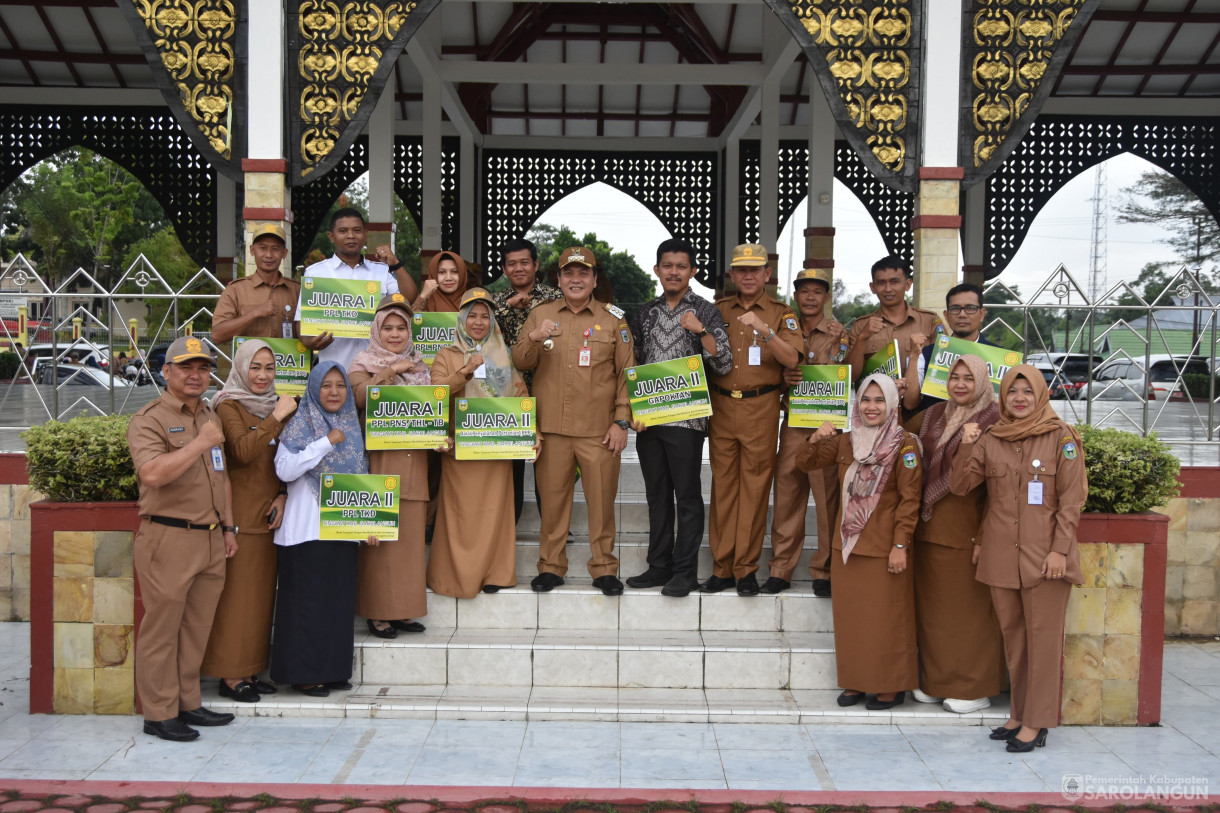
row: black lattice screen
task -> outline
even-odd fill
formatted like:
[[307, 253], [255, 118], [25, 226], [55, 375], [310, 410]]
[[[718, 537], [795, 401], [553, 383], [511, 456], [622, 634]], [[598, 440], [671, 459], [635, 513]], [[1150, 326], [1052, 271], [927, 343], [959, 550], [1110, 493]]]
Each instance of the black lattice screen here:
[[986, 183], [985, 258], [988, 279], [999, 275], [1016, 254], [1037, 214], [1050, 198], [1071, 179], [1100, 162], [1126, 151], [1141, 157], [1175, 175], [1195, 193], [1220, 222], [1220, 121], [1204, 118], [1069, 117], [1049, 115], [1038, 118], [1022, 141]]
[[142, 182], [161, 205], [185, 250], [199, 266], [213, 268], [216, 255], [215, 171], [197, 151], [171, 111], [163, 108], [135, 108], [39, 107], [0, 107], [0, 153], [5, 157], [0, 169], [0, 189], [6, 188], [28, 168], [58, 152], [74, 146], [82, 146], [117, 163]]
[[623, 191], [650, 210], [671, 234], [686, 237], [695, 246], [699, 281], [709, 284], [715, 279], [717, 250], [720, 242], [719, 158], [716, 153], [630, 152], [604, 153], [509, 150], [485, 150], [483, 165], [482, 219], [483, 223], [482, 246], [486, 281], [497, 279], [503, 266], [498, 248], [509, 239], [522, 237], [548, 208], [567, 195], [593, 183], [602, 182]]
[[309, 184], [292, 188], [293, 231], [293, 265], [302, 264], [318, 229], [326, 225], [323, 221], [327, 213], [338, 198], [350, 185], [368, 170], [368, 136], [361, 136], [353, 143], [351, 148], [332, 169]]
[[[422, 137], [396, 137], [394, 147], [394, 190], [410, 212], [418, 226], [422, 221], [422, 176], [423, 164]], [[442, 138], [442, 204], [441, 249], [459, 250], [460, 243], [460, 139], [455, 137]]]

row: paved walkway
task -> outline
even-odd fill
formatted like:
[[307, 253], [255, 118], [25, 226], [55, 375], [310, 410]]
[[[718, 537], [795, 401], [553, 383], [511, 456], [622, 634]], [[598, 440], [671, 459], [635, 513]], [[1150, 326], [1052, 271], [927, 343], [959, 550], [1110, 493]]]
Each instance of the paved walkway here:
[[282, 784], [436, 785], [459, 786], [708, 789], [779, 791], [868, 791], [1059, 792], [1069, 775], [1080, 774], [1084, 783], [1127, 784], [1137, 777], [1150, 784], [1169, 776], [1220, 790], [1220, 641], [1166, 645], [1162, 728], [1060, 728], [1051, 733], [1048, 746], [1029, 755], [1012, 755], [986, 738], [984, 727], [897, 725], [784, 725], [538, 722], [243, 717], [220, 729], [205, 729], [196, 743], [172, 744], [141, 734], [137, 717], [28, 715], [28, 623], [0, 623], [0, 778]]

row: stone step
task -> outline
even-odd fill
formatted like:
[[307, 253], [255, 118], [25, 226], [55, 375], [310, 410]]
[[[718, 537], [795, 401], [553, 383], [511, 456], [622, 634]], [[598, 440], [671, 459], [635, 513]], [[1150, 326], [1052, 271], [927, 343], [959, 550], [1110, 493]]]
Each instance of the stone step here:
[[[643, 494], [633, 495], [620, 491], [615, 504], [615, 515], [616, 533], [647, 533], [649, 529], [648, 505]], [[517, 527], [519, 533], [536, 535], [540, 529], [540, 514], [532, 495], [527, 495]], [[570, 523], [573, 533], [587, 531], [588, 516], [587, 508], [582, 491], [578, 485], [574, 492]], [[816, 537], [817, 529], [816, 507], [811, 500], [806, 507], [805, 526], [807, 536]], [[708, 498], [705, 494], [704, 509], [704, 522], [705, 534], [709, 525]], [[768, 505], [766, 532], [769, 536], [774, 513], [773, 508]]]
[[438, 629], [481, 630], [493, 629], [544, 632], [563, 630], [606, 630], [622, 632], [652, 631], [697, 632], [825, 633], [833, 631], [831, 600], [817, 597], [799, 584], [780, 594], [743, 597], [730, 590], [715, 594], [693, 593], [681, 599], [662, 596], [658, 587], [647, 590], [628, 589], [622, 596], [608, 597], [592, 587], [589, 578], [570, 578], [566, 584], [548, 593], [534, 593], [527, 584], [464, 600], [428, 593], [428, 615], [421, 621]]
[[290, 717], [417, 718], [421, 719], [618, 721], [629, 722], [700, 722], [904, 725], [939, 725], [998, 726], [1008, 718], [1008, 695], [994, 699], [991, 709], [964, 715], [950, 714], [937, 705], [915, 703], [909, 696], [904, 704], [886, 711], [868, 711], [861, 705], [843, 709], [835, 703], [839, 689], [673, 689], [466, 685], [439, 684], [403, 687], [356, 684], [352, 691], [334, 692], [327, 698], [309, 698], [284, 687], [279, 694], [263, 696], [257, 704], [238, 703], [218, 696], [215, 680], [204, 683], [203, 704], [212, 709], [247, 716]]

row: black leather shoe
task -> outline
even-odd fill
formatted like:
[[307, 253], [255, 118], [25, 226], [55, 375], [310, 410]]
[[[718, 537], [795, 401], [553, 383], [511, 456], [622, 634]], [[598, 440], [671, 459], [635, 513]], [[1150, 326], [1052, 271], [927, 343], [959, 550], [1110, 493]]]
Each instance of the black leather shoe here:
[[1005, 741], [1010, 740], [1016, 736], [1020, 730], [1020, 726], [1013, 728], [1008, 728], [1002, 726], [992, 729], [989, 735], [990, 740]]
[[202, 706], [193, 710], [179, 712], [177, 719], [185, 724], [200, 726], [220, 726], [227, 725], [235, 719], [235, 715], [231, 713], [216, 713]]
[[343, 681], [336, 681], [323, 684], [323, 687], [329, 690], [333, 690], [342, 691], [351, 690], [353, 687], [350, 681], [345, 680]]
[[831, 581], [824, 579], [814, 579], [812, 585], [814, 597], [831, 598]]
[[905, 692], [896, 692], [893, 699], [889, 701], [881, 701], [875, 697], [867, 702], [865, 707], [869, 710], [885, 710], [895, 707], [904, 703], [905, 699]]
[[417, 621], [407, 619], [405, 620], [390, 620], [391, 627], [400, 631], [412, 633], [423, 633], [426, 629], [425, 625]]
[[759, 594], [760, 589], [755, 575], [752, 573], [737, 580], [736, 587], [738, 595], [743, 596], [755, 596]]
[[1006, 751], [1014, 753], [1024, 753], [1031, 752], [1036, 748], [1045, 746], [1049, 729], [1042, 728], [1037, 734], [1033, 740], [1027, 742], [1020, 739], [1015, 735], [1007, 741]]
[[368, 619], [366, 621], [369, 632], [376, 637], [383, 639], [395, 639], [397, 636], [397, 631], [392, 624], [383, 628], [379, 628], [375, 625], [374, 620]]
[[498, 585], [488, 584], [481, 587], [481, 592], [488, 594], [494, 594], [500, 591], [502, 587]]
[[565, 584], [564, 579], [556, 574], [548, 572], [542, 572], [531, 581], [531, 587], [534, 592], [548, 592], [559, 586]]
[[759, 589], [763, 594], [777, 594], [791, 588], [791, 582], [777, 577], [771, 576], [766, 581]]
[[177, 742], [186, 742], [199, 739], [200, 733], [175, 717], [164, 721], [151, 721], [145, 720], [143, 726], [143, 733], [153, 735], [165, 740]]
[[607, 574], [594, 579], [592, 583], [595, 588], [599, 589], [607, 596], [616, 596], [621, 595], [624, 591], [624, 585], [616, 576]]
[[676, 574], [665, 584], [661, 591], [661, 595], [669, 597], [687, 597], [691, 592], [699, 589], [699, 585], [696, 577], [692, 575]]
[[259, 694], [274, 694], [279, 691], [275, 683], [262, 680], [256, 675], [248, 678], [248, 682], [252, 685]]
[[627, 586], [638, 589], [644, 589], [665, 586], [670, 580], [673, 574], [669, 571], [650, 567], [643, 573], [626, 579]]
[[865, 693], [861, 692], [856, 693], [845, 690], [837, 697], [837, 704], [842, 707], [847, 707], [855, 705], [866, 699]]
[[703, 583], [699, 585], [698, 590], [704, 593], [717, 593], [727, 589], [735, 587], [737, 583], [735, 578], [729, 577], [720, 577], [713, 575]]
[[249, 682], [244, 680], [239, 682], [236, 687], [230, 687], [222, 678], [219, 682], [219, 696], [224, 697], [231, 698], [237, 702], [248, 703], [259, 703], [260, 695], [254, 685]]
[[329, 689], [324, 685], [317, 685], [307, 687], [301, 684], [293, 684], [292, 688], [302, 694], [313, 697], [325, 697], [329, 696]]

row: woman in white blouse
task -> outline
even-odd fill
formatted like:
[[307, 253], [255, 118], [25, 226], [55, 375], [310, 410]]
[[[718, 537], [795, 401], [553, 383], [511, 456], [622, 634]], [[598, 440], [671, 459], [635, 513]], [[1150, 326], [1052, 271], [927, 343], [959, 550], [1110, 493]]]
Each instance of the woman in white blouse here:
[[347, 378], [339, 363], [325, 360], [311, 371], [306, 392], [296, 412], [283, 431], [275, 460], [276, 473], [288, 488], [284, 519], [273, 540], [279, 548], [279, 575], [272, 660], [272, 678], [310, 696], [325, 697], [331, 689], [350, 689], [352, 662], [358, 542], [320, 540], [320, 483], [323, 473], [367, 473], [368, 469], [359, 418]]

